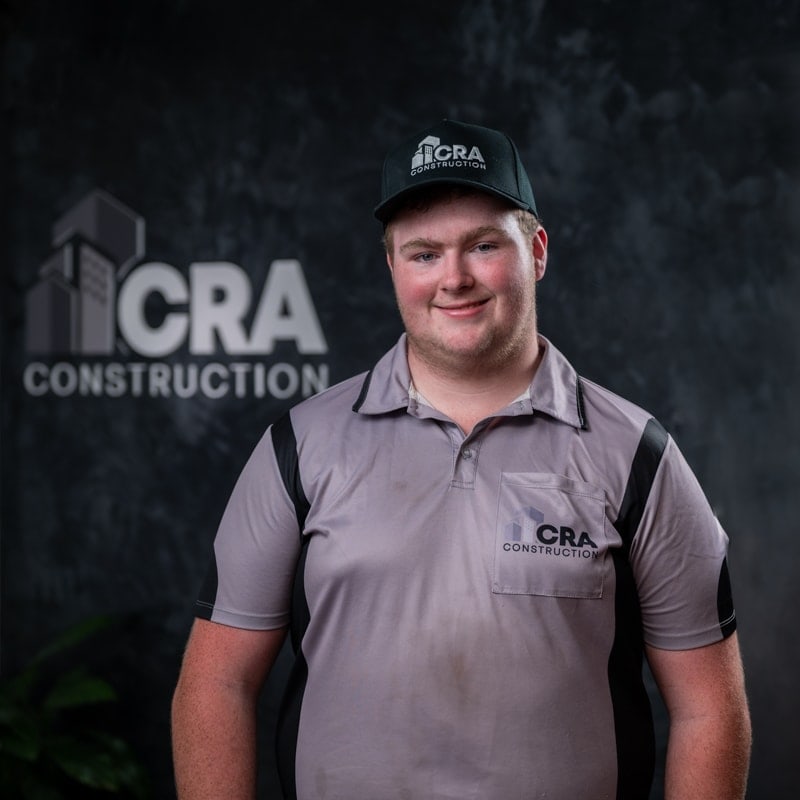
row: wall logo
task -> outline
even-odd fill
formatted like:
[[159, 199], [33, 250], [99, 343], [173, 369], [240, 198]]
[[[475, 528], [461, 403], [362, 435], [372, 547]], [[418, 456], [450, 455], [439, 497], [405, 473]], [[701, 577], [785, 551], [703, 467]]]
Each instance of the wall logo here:
[[462, 144], [441, 144], [440, 138], [433, 136], [428, 136], [420, 142], [411, 162], [411, 176], [416, 175], [428, 170], [451, 167], [473, 167], [477, 169], [486, 169], [486, 164], [480, 149], [476, 146], [469, 147]]
[[[26, 350], [42, 359], [26, 364], [22, 381], [28, 394], [178, 397], [272, 396], [281, 399], [312, 394], [328, 386], [328, 365], [314, 361], [302, 363], [266, 362], [259, 358], [272, 354], [277, 343], [290, 341], [301, 356], [322, 356], [329, 351], [300, 263], [292, 258], [272, 261], [259, 299], [254, 300], [250, 277], [240, 266], [227, 262], [192, 262], [187, 278], [176, 268], [163, 262], [140, 263], [145, 253], [145, 219], [110, 195], [96, 189], [52, 226], [53, 253], [39, 269], [39, 279], [26, 296]], [[220, 352], [248, 360], [219, 362], [207, 360]], [[53, 357], [70, 357], [54, 363]]]
[[544, 513], [535, 507], [525, 507], [509, 522], [504, 527], [504, 535], [503, 550], [507, 552], [539, 554], [571, 558], [598, 558], [598, 547], [587, 531], [580, 532], [567, 525], [558, 525], [546, 522]]

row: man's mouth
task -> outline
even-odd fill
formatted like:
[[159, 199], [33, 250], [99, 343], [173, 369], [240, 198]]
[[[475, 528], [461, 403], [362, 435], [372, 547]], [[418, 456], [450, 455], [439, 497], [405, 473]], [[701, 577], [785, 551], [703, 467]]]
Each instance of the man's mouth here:
[[483, 307], [489, 301], [487, 299], [468, 302], [463, 302], [455, 304], [445, 305], [440, 305], [436, 306], [440, 311], [450, 316], [458, 317], [459, 316], [468, 316], [475, 313]]

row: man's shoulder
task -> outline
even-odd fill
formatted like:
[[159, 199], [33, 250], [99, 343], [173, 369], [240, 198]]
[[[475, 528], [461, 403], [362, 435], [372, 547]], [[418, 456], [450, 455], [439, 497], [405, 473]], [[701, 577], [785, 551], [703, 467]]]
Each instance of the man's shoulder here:
[[305, 420], [309, 418], [316, 418], [324, 421], [328, 416], [352, 411], [369, 373], [365, 371], [345, 379], [298, 403], [289, 412], [293, 420]]
[[654, 418], [652, 413], [637, 404], [617, 393], [585, 377], [580, 377], [581, 396], [588, 429], [599, 431], [605, 429], [610, 429], [616, 431], [628, 430], [632, 433], [640, 433], [650, 421]]
[[590, 433], [606, 433], [610, 436], [626, 431], [632, 435], [638, 435], [653, 417], [647, 410], [608, 388], [578, 373], [575, 367], [547, 338], [540, 336], [547, 349], [547, 356], [534, 380], [532, 391], [536, 396], [536, 404], [557, 419], [569, 419], [577, 404], [577, 417], [583, 430]]

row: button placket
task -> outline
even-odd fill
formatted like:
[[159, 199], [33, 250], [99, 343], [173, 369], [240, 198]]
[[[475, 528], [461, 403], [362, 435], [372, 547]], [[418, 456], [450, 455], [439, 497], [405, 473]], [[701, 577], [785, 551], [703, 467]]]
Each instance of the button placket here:
[[480, 440], [476, 438], [471, 438], [462, 442], [456, 454], [455, 465], [455, 471], [453, 484], [462, 488], [473, 488], [476, 478], [478, 458], [478, 453], [480, 445]]

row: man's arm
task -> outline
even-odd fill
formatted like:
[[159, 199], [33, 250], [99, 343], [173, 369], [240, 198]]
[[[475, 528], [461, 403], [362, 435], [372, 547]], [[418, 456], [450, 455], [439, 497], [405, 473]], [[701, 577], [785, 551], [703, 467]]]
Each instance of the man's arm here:
[[665, 785], [665, 800], [742, 800], [745, 796], [751, 741], [751, 732], [742, 665], [736, 633], [724, 640], [705, 647], [681, 651], [670, 651], [647, 647], [647, 657], [670, 716], [670, 729], [667, 753]]
[[260, 631], [238, 629], [199, 619], [193, 625], [172, 705], [172, 734], [175, 777], [179, 800], [254, 800], [256, 785], [256, 703], [259, 692], [277, 656], [287, 629]]

